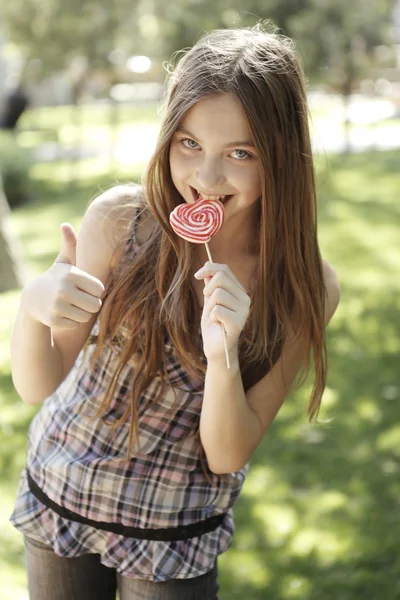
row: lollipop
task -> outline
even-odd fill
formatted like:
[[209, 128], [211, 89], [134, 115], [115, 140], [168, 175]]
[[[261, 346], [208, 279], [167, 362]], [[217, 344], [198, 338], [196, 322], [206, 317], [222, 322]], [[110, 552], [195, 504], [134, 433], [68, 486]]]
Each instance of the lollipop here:
[[210, 262], [213, 262], [211, 256], [208, 244], [212, 236], [216, 234], [222, 226], [224, 219], [224, 209], [223, 204], [219, 201], [199, 200], [190, 204], [183, 203], [177, 206], [170, 215], [170, 223], [175, 232], [182, 238], [190, 242], [197, 243], [205, 243], [207, 252]]
[[[203, 200], [197, 200], [196, 202], [188, 204], [186, 203], [178, 205], [170, 214], [170, 223], [174, 231], [182, 238], [193, 243], [204, 243], [210, 262], [213, 262], [208, 243], [213, 235], [217, 233], [223, 225], [224, 217], [224, 205], [218, 200], [213, 201]], [[230, 369], [230, 363], [227, 346], [226, 332], [221, 322], [226, 358], [227, 368]]]

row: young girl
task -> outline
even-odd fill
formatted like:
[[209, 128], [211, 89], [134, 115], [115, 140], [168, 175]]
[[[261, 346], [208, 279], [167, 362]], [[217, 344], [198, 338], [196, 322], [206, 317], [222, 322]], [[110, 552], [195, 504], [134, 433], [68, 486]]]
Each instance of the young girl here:
[[[299, 374], [305, 379], [313, 353], [315, 380], [309, 407], [310, 418], [317, 415], [326, 380], [326, 352], [324, 330], [339, 302], [339, 286], [334, 268], [321, 259], [317, 238], [316, 197], [303, 76], [290, 40], [258, 27], [217, 31], [203, 37], [180, 61], [170, 78], [166, 108], [156, 149], [149, 164], [143, 186], [116, 186], [95, 199], [85, 214], [77, 240], [70, 224], [63, 224], [61, 250], [54, 264], [24, 289], [11, 343], [13, 383], [27, 404], [44, 403], [30, 426], [27, 459], [11, 521], [24, 534], [30, 598], [34, 600], [114, 599], [118, 588], [120, 599], [216, 599], [218, 594], [217, 557], [231, 546], [234, 528], [232, 508], [240, 493], [252, 456]], [[193, 203], [201, 198], [224, 203], [225, 223], [209, 243], [214, 262], [208, 262], [204, 244], [192, 244], [178, 237], [170, 226], [169, 215], [179, 203]], [[230, 365], [227, 369], [221, 323], [225, 329]]]

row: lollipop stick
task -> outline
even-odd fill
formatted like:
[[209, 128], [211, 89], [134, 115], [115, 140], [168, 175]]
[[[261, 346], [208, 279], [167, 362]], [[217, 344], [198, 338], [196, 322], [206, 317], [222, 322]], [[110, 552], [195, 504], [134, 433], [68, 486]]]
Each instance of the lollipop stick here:
[[[227, 368], [230, 369], [230, 362], [227, 345], [226, 333], [224, 325], [221, 322], [221, 326], [223, 337], [225, 351], [226, 361]], [[206, 241], [205, 245], [208, 258], [211, 263], [213, 262], [212, 256], [207, 242]]]
[[208, 257], [208, 258], [211, 263], [213, 262], [210, 250], [207, 241], [205, 244], [206, 250]]

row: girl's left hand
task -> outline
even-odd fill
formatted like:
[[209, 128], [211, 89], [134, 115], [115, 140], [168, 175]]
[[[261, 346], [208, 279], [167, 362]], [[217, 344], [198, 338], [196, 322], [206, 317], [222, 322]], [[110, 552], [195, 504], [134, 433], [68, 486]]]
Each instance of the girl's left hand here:
[[239, 337], [249, 315], [251, 301], [245, 289], [231, 270], [226, 264], [220, 264], [207, 262], [195, 275], [196, 278], [205, 280], [204, 295], [204, 304], [201, 323], [204, 351], [207, 359], [216, 358], [225, 360], [225, 352], [221, 324], [225, 327], [228, 351], [237, 350]]

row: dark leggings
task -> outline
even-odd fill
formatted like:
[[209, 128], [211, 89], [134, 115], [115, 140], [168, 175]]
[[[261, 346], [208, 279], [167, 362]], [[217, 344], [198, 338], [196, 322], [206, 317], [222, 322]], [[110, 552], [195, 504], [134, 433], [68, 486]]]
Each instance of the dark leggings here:
[[25, 552], [28, 581], [29, 595], [30, 600], [115, 600], [117, 589], [120, 600], [218, 600], [217, 562], [212, 570], [200, 576], [189, 579], [174, 579], [158, 583], [122, 576], [114, 569], [104, 566], [100, 561], [99, 554], [88, 554], [71, 558], [59, 557], [50, 547], [25, 536]]

